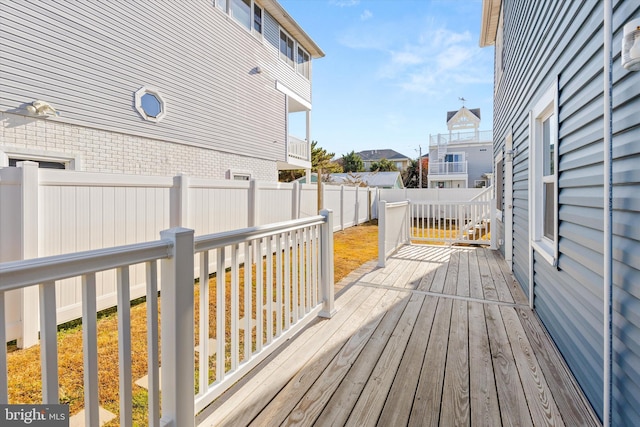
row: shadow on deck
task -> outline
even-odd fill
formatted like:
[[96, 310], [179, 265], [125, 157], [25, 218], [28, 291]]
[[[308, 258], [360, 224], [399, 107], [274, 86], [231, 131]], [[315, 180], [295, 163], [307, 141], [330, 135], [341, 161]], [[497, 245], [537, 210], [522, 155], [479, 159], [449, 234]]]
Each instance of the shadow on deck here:
[[403, 425], [536, 425], [600, 425], [536, 315], [529, 309], [525, 296], [497, 252], [482, 248], [411, 245], [402, 248], [390, 259], [386, 268], [376, 268], [374, 262], [365, 264], [338, 284], [337, 313], [332, 319], [314, 321], [228, 391], [196, 418], [199, 425], [356, 425], [398, 426]]

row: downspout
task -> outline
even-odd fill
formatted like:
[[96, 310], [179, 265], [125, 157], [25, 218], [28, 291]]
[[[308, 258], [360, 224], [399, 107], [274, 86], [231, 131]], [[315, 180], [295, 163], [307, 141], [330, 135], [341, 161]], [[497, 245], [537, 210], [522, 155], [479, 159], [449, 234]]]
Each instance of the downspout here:
[[612, 317], [612, 217], [613, 190], [612, 185], [612, 70], [612, 7], [611, 0], [604, 0], [604, 117], [604, 160], [604, 246], [604, 293], [603, 297], [604, 313], [603, 390], [603, 427], [608, 427], [612, 425]]

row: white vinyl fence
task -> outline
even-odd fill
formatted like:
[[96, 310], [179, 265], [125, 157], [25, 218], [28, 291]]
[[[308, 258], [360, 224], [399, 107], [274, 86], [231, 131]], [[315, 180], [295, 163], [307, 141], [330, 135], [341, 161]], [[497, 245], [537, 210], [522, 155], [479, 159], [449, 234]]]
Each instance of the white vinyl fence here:
[[[317, 215], [317, 186], [310, 184], [200, 179], [186, 176], [166, 177], [93, 173], [38, 168], [36, 163], [24, 162], [18, 167], [0, 168], [0, 262], [28, 259], [144, 242], [157, 239], [159, 231], [173, 227], [185, 227], [195, 230], [196, 236], [308, 217]], [[7, 324], [7, 341], [16, 340], [21, 348], [37, 344], [38, 324], [38, 297], [36, 288], [25, 288], [5, 294], [5, 313]], [[373, 189], [353, 187], [325, 186], [324, 208], [335, 211], [334, 232], [370, 220], [370, 204], [375, 203], [375, 193]], [[71, 278], [57, 285], [56, 299], [58, 324], [82, 317], [82, 284], [80, 278]], [[114, 270], [96, 274], [97, 306], [100, 310], [117, 305], [117, 279]], [[131, 269], [131, 300], [144, 295], [145, 266], [136, 266]]]
[[410, 243], [410, 235], [409, 231], [410, 225], [410, 205], [409, 201], [389, 203], [383, 200], [379, 204], [378, 250], [379, 255], [378, 266], [385, 267], [387, 258], [404, 245]]
[[[333, 254], [332, 213], [323, 209], [320, 215], [278, 223], [195, 237], [193, 230], [177, 227], [160, 232], [161, 240], [27, 260], [0, 263], [0, 304], [6, 304], [6, 294], [35, 286], [40, 306], [42, 404], [59, 404], [59, 375], [57, 341], [57, 296], [74, 285], [66, 279], [78, 277], [81, 283], [80, 296], [82, 301], [84, 394], [84, 423], [89, 426], [99, 426], [99, 382], [98, 367], [97, 318], [99, 293], [97, 275], [110, 270], [118, 277], [116, 291], [118, 324], [119, 412], [121, 426], [133, 426], [132, 376], [130, 294], [133, 271], [139, 264], [144, 272], [142, 287], [147, 300], [148, 384], [149, 425], [195, 426], [195, 415], [243, 375], [316, 316], [331, 317], [334, 311]], [[7, 354], [0, 350], [0, 405], [8, 402]], [[195, 335], [195, 306], [194, 265], [200, 264], [199, 303], [199, 336]], [[5, 340], [5, 319], [0, 315], [0, 341]], [[230, 276], [230, 308], [226, 299], [227, 276]], [[210, 375], [210, 356], [215, 362], [215, 371]], [[158, 297], [159, 281], [163, 282], [162, 299]], [[210, 310], [210, 295], [215, 298], [215, 310]], [[209, 257], [215, 259], [215, 267], [209, 271]], [[160, 372], [162, 377], [162, 403], [160, 407]], [[195, 372], [198, 372], [198, 389], [195, 394]], [[217, 275], [210, 286], [209, 272]], [[195, 351], [199, 352], [199, 365], [195, 365]], [[224, 366], [227, 356], [231, 366]], [[250, 331], [256, 328], [255, 340]], [[210, 320], [215, 327], [209, 330]]]

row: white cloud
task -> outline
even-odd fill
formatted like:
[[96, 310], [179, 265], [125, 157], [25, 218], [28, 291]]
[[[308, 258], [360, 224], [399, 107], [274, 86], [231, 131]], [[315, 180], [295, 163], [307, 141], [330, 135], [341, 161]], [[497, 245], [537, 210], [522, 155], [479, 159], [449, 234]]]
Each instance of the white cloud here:
[[336, 6], [341, 7], [350, 7], [358, 5], [360, 2], [360, 0], [331, 0], [330, 3]]
[[365, 9], [363, 13], [360, 15], [360, 19], [363, 21], [365, 21], [371, 18], [372, 18], [373, 14], [370, 10], [366, 9]]

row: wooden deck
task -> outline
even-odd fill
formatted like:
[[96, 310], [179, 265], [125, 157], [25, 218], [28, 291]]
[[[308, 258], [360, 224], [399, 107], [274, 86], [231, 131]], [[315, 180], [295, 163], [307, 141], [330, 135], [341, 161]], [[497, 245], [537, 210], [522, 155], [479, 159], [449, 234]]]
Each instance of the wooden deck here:
[[528, 307], [525, 297], [500, 256], [491, 250], [480, 248], [413, 245], [402, 248], [383, 268], [376, 268], [374, 263], [365, 264], [336, 286], [343, 287], [336, 301], [337, 312], [331, 320], [316, 320], [221, 397], [196, 420], [202, 425], [257, 426], [293, 425], [370, 425], [393, 426], [527, 425], [584, 426], [600, 425], [538, 319]]

